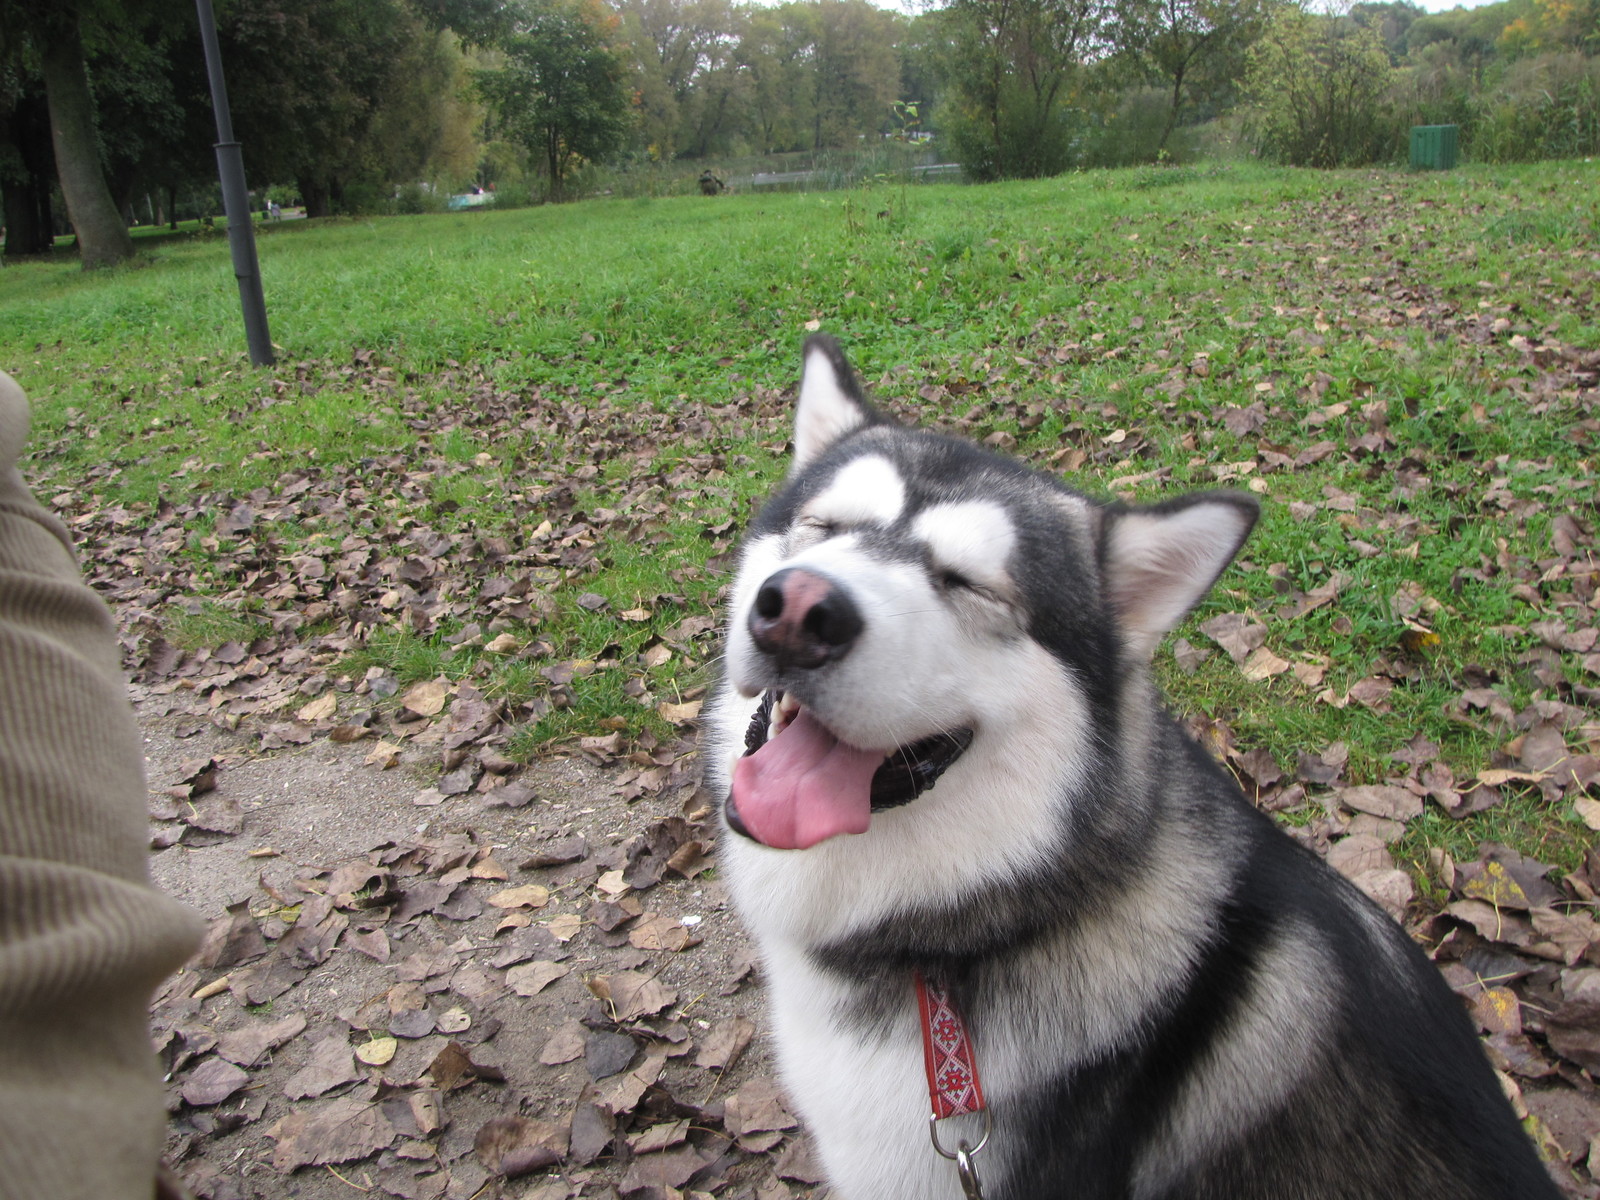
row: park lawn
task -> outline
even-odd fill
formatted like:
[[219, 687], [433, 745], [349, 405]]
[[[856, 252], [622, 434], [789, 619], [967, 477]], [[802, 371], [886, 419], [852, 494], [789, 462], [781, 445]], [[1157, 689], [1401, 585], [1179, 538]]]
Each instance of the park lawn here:
[[224, 237], [153, 238], [131, 266], [85, 275], [69, 262], [16, 264], [0, 272], [0, 359], [36, 404], [30, 481], [73, 527], [101, 587], [119, 604], [131, 669], [150, 680], [233, 646], [302, 685], [251, 718], [286, 717], [322, 688], [385, 708], [409, 685], [443, 677], [505, 701], [521, 723], [510, 749], [524, 756], [586, 737], [616, 753], [662, 746], [688, 721], [714, 669], [714, 613], [741, 525], [779, 474], [800, 339], [812, 327], [838, 334], [879, 399], [902, 416], [1014, 451], [1091, 491], [1143, 502], [1197, 487], [1249, 487], [1266, 507], [1242, 560], [1158, 657], [1170, 696], [1254, 793], [1301, 825], [1325, 814], [1315, 780], [1330, 768], [1349, 786], [1420, 778], [1487, 810], [1462, 819], [1431, 802], [1396, 847], [1424, 883], [1433, 849], [1470, 859], [1490, 839], [1572, 870], [1593, 836], [1566, 795], [1528, 766], [1526, 734], [1556, 727], [1572, 754], [1600, 752], [1594, 565], [1600, 166], [1559, 163], [1438, 173], [1285, 171], [1245, 165], [1084, 173], [1042, 182], [581, 203], [536, 209], [271, 225], [258, 242], [278, 366], [248, 366]]

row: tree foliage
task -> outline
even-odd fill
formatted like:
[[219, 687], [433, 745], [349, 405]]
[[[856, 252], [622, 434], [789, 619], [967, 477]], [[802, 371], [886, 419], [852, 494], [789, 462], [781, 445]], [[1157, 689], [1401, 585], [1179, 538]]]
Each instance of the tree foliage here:
[[1266, 0], [1131, 0], [1123, 9], [1124, 17], [1117, 25], [1120, 44], [1141, 67], [1146, 77], [1166, 87], [1170, 98], [1167, 118], [1158, 142], [1158, 152], [1165, 150], [1187, 102], [1199, 96], [1231, 99], [1247, 49], [1259, 39], [1267, 18]]
[[296, 183], [310, 216], [325, 215], [395, 181], [415, 178], [430, 169], [429, 148], [441, 144], [453, 119], [459, 62], [449, 41], [431, 29], [404, 0], [255, 0], [230, 7], [220, 30], [236, 127], [252, 178]]
[[[926, 139], [978, 180], [1045, 175], [1075, 167], [1185, 158], [1204, 136], [1297, 163], [1344, 165], [1403, 157], [1409, 124], [1458, 124], [1464, 156], [1492, 160], [1600, 153], [1600, 0], [1508, 0], [1428, 14], [1413, 0], [1358, 0], [1341, 15], [1305, 11], [1302, 0], [934, 0], [914, 18], [877, 7], [878, 0], [215, 0], [230, 97], [251, 183], [299, 195], [311, 216], [392, 206], [426, 207], [442, 188], [532, 180], [530, 193], [570, 195], [579, 164], [613, 161], [629, 166], [752, 155], [868, 148], [883, 138]], [[216, 209], [213, 115], [190, 0], [0, 0], [0, 194], [9, 254], [46, 252], [69, 221], [86, 265], [116, 262], [130, 251], [126, 220]]]
[[494, 114], [502, 136], [522, 146], [542, 164], [552, 198], [563, 199], [567, 177], [576, 163], [609, 155], [620, 147], [628, 129], [628, 102], [621, 58], [607, 45], [606, 36], [614, 31], [616, 22], [594, 3], [569, 3], [564, 0], [532, 0], [518, 15], [514, 31], [500, 42], [504, 64], [477, 74], [477, 87]]
[[[81, 261], [85, 269], [113, 265], [132, 255], [132, 243], [109, 183], [96, 117], [96, 105], [87, 63], [87, 46], [115, 28], [142, 29], [152, 11], [140, 0], [0, 0], [0, 70], [36, 83], [35, 91], [48, 107], [52, 156], [59, 186], [77, 239]], [[27, 191], [36, 191], [26, 155], [18, 151], [4, 171]], [[33, 218], [41, 215], [26, 205], [17, 208], [30, 241], [42, 244], [48, 240]], [[10, 117], [29, 89], [26, 82], [11, 89]]]
[[1063, 103], [1093, 57], [1107, 49], [1103, 40], [1112, 16], [1107, 0], [954, 0], [947, 11], [950, 51], [947, 61], [951, 87], [943, 117], [963, 166], [977, 178], [1029, 177], [1055, 173], [1070, 165], [1071, 123], [1062, 114]]
[[1380, 34], [1347, 16], [1315, 14], [1296, 7], [1283, 7], [1272, 18], [1263, 37], [1250, 52], [1246, 83], [1258, 106], [1263, 151], [1290, 165], [1331, 167], [1370, 162], [1384, 156], [1393, 131], [1383, 120], [1384, 101], [1390, 80], [1390, 64]]

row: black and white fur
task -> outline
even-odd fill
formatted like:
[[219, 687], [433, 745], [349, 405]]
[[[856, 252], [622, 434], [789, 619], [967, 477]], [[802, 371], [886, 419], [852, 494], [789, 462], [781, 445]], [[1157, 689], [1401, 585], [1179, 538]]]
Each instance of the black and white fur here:
[[[1102, 503], [972, 444], [891, 423], [869, 405], [834, 341], [807, 340], [790, 476], [751, 527], [729, 603], [726, 680], [707, 710], [711, 782], [726, 796], [761, 695], [781, 693], [844, 744], [884, 753], [960, 728], [971, 743], [920, 796], [873, 812], [867, 830], [781, 850], [751, 838], [733, 801], [720, 851], [731, 893], [764, 961], [782, 1080], [812, 1133], [838, 1200], [958, 1200], [955, 1166], [933, 1153], [912, 971], [944, 976], [970, 1027], [995, 1129], [977, 1162], [987, 1200], [1136, 1198], [1494, 1200], [1559, 1194], [1519, 1126], [1456, 998], [1406, 934], [1359, 891], [1262, 817], [1164, 711], [1149, 674], [1150, 655], [1232, 560], [1257, 517], [1253, 498], [1206, 492], [1143, 508]], [[821, 605], [816, 589], [855, 614], [840, 630], [782, 605]], [[811, 593], [765, 587], [773, 578], [807, 580]]]

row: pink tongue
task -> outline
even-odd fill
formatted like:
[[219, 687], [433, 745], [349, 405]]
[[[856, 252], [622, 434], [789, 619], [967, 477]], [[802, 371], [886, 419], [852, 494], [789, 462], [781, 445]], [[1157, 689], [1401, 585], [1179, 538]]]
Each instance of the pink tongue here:
[[784, 729], [755, 752], [740, 759], [734, 769], [731, 799], [741, 821], [752, 837], [769, 846], [784, 849], [806, 848], [841, 834], [865, 832], [870, 822], [870, 786], [873, 775], [886, 756], [880, 751], [863, 751], [844, 744], [803, 710]]

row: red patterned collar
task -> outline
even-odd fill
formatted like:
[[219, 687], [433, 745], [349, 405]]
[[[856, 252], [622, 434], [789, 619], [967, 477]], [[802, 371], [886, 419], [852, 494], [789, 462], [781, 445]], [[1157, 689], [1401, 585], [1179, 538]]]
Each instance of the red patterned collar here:
[[983, 1111], [985, 1104], [970, 1035], [946, 988], [917, 972], [914, 977], [920, 1013], [924, 1058], [933, 1118], [938, 1120], [958, 1115]]
[[[930, 981], [919, 971], [914, 974], [930, 1102], [930, 1134], [935, 1150], [944, 1157], [955, 1161], [963, 1191], [968, 1200], [983, 1200], [972, 1157], [987, 1144], [992, 1128], [992, 1119], [985, 1102], [970, 1034], [943, 981]], [[938, 1122], [947, 1118], [982, 1113], [984, 1129], [976, 1147], [961, 1138], [955, 1151], [947, 1150], [939, 1141]]]

